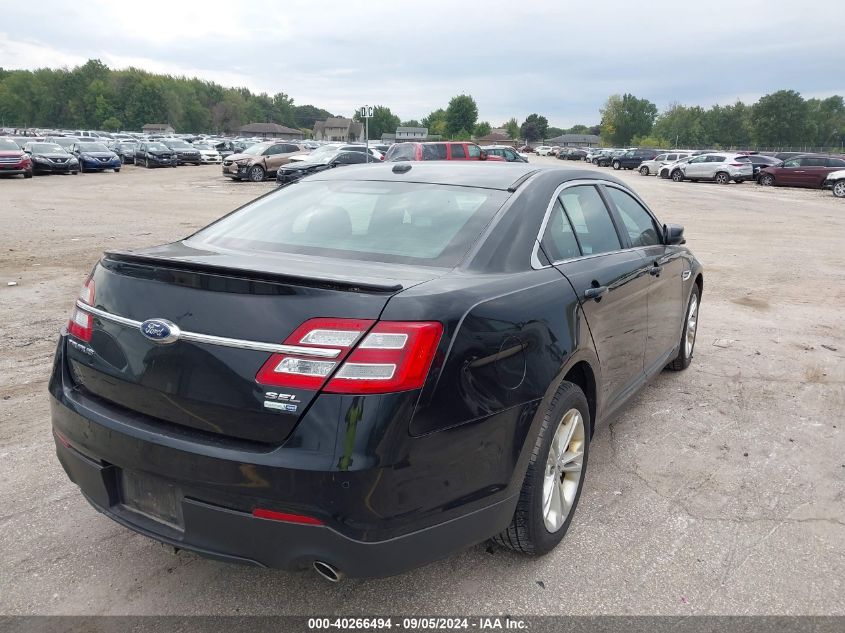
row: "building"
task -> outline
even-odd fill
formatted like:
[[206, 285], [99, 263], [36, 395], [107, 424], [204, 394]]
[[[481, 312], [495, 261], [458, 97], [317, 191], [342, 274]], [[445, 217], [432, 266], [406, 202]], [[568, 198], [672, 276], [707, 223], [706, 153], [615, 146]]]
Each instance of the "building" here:
[[490, 145], [506, 145], [512, 147], [517, 147], [518, 141], [510, 138], [507, 134], [495, 131], [485, 136], [474, 140], [481, 146]]
[[163, 134], [167, 135], [172, 134], [176, 131], [170, 124], [162, 123], [149, 123], [142, 126], [142, 131], [147, 134]]
[[582, 134], [564, 134], [557, 137], [545, 140], [546, 145], [565, 147], [591, 147], [598, 146], [600, 142], [600, 137], [596, 135]]
[[340, 142], [359, 142], [363, 141], [364, 131], [363, 123], [342, 117], [330, 117], [323, 121], [316, 121], [313, 130], [313, 139], [316, 140]]
[[237, 130], [240, 135], [254, 137], [259, 137], [271, 139], [298, 140], [302, 140], [304, 136], [301, 130], [295, 129], [272, 123], [251, 123], [241, 127]]
[[396, 133], [383, 133], [381, 137], [381, 142], [384, 144], [392, 144], [396, 142]]
[[428, 136], [428, 128], [422, 127], [397, 127], [395, 135], [395, 142], [410, 141], [420, 141], [425, 140]]

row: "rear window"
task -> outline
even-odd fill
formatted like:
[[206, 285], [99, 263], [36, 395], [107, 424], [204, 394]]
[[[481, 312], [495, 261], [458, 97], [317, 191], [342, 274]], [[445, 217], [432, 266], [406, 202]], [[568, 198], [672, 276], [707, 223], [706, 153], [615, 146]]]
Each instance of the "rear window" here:
[[246, 252], [280, 252], [348, 259], [449, 267], [456, 265], [507, 197], [504, 191], [419, 183], [340, 181], [307, 181], [283, 189], [225, 217], [189, 238], [191, 245], [214, 246]]

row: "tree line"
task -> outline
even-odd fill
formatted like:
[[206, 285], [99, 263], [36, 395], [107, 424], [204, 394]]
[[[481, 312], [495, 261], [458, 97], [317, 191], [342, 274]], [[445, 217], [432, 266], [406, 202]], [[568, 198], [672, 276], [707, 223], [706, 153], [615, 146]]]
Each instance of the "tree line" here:
[[312, 105], [294, 105], [293, 99], [281, 92], [271, 95], [264, 93], [256, 94], [245, 88], [227, 88], [213, 82], [192, 78], [155, 74], [135, 68], [114, 71], [98, 60], [90, 60], [83, 65], [71, 69], [5, 70], [0, 67], [0, 127], [39, 127], [107, 130], [139, 130], [145, 123], [168, 123], [181, 132], [227, 132], [251, 122], [271, 122], [294, 128], [311, 129], [316, 120], [332, 116], [330, 112]]
[[845, 103], [842, 96], [836, 95], [823, 99], [805, 99], [795, 90], [781, 90], [762, 97], [751, 105], [740, 101], [728, 106], [715, 105], [708, 109], [674, 103], [661, 113], [651, 101], [629, 94], [611, 95], [601, 110], [601, 136], [603, 143], [609, 146], [696, 147], [752, 148], [818, 147], [842, 148], [845, 143]]

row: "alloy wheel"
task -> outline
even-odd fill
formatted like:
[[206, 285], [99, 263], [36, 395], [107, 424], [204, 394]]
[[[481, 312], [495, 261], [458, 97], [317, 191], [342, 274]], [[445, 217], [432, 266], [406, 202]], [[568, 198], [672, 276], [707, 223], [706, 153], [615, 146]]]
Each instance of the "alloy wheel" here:
[[688, 311], [686, 327], [686, 334], [684, 343], [685, 347], [685, 353], [688, 359], [691, 357], [695, 342], [697, 327], [697, 316], [698, 302], [697, 295], [693, 294], [690, 300], [690, 303]]
[[839, 181], [834, 184], [832, 190], [835, 197], [845, 198], [845, 181]]
[[583, 418], [578, 409], [572, 408], [565, 413], [558, 425], [549, 448], [543, 483], [542, 509], [545, 527], [551, 533], [557, 532], [564, 524], [571, 510], [577, 495], [580, 484], [585, 444], [585, 431]]
[[764, 174], [760, 179], [759, 183], [763, 186], [772, 186], [774, 183], [774, 179], [771, 175], [767, 174]]
[[727, 185], [729, 182], [729, 178], [728, 174], [721, 172], [717, 174], [715, 179], [717, 184], [723, 185]]

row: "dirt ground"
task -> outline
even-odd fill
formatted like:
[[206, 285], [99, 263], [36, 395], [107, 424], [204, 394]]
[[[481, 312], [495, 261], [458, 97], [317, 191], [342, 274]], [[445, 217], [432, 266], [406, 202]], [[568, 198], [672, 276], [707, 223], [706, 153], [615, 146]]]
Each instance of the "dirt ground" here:
[[[824, 191], [766, 189], [753, 185], [680, 184], [628, 172], [614, 172], [638, 191], [663, 221], [685, 224], [688, 243], [706, 267], [696, 358], [688, 372], [661, 374], [616, 420], [599, 428], [593, 441], [585, 489], [571, 529], [561, 546], [546, 557], [532, 561], [486, 544], [398, 577], [331, 585], [313, 575], [237, 567], [171, 551], [110, 521], [92, 509], [68, 480], [54, 456], [46, 383], [57, 337], [84, 278], [103, 250], [145, 246], [179, 239], [274, 185], [228, 182], [215, 166], [150, 170], [127, 166], [121, 172], [0, 181], [0, 614], [431, 614], [500, 613], [523, 614], [845, 614], [845, 294], [845, 202]], [[532, 162], [585, 170], [584, 164], [533, 157]]]

